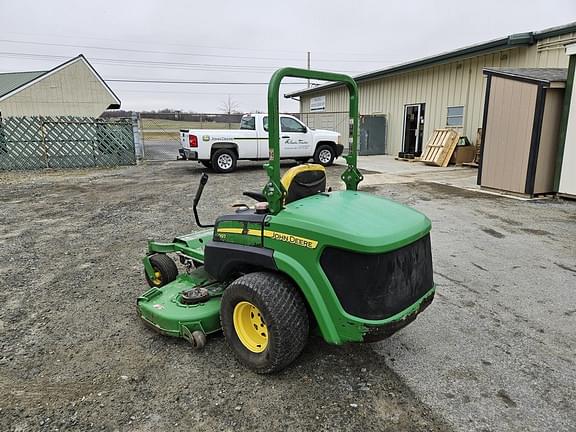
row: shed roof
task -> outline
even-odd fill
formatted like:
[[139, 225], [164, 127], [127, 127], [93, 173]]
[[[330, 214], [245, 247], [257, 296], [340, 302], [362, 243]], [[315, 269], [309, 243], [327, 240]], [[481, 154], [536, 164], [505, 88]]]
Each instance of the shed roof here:
[[497, 75], [517, 79], [540, 82], [545, 84], [549, 84], [555, 82], [565, 82], [567, 79], [567, 75], [568, 69], [564, 68], [484, 68], [483, 70], [485, 74]]
[[48, 71], [34, 71], [32, 72], [24, 72], [4, 73], [0, 73], [0, 97], [5, 95], [35, 79], [46, 73]]
[[[529, 46], [544, 38], [576, 32], [576, 22], [572, 22], [568, 24], [538, 31], [514, 34], [501, 38], [469, 46], [404, 63], [378, 70], [358, 75], [354, 77], [356, 82], [360, 82], [383, 77], [405, 71], [452, 60], [459, 57], [470, 56], [493, 51], [500, 50], [515, 46]], [[318, 91], [341, 86], [339, 83], [329, 83], [305, 89], [299, 90], [286, 94], [285, 97], [294, 97], [316, 92]]]

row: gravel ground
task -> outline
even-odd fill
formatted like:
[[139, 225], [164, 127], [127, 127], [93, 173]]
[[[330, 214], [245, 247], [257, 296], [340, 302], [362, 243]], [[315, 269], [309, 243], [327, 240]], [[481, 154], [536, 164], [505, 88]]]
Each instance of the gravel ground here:
[[[193, 229], [191, 203], [201, 171], [198, 163], [172, 162], [112, 170], [87, 170], [47, 173], [22, 173], [2, 175], [0, 218], [0, 278], [11, 281], [0, 293], [0, 400], [0, 430], [263, 430], [324, 430], [407, 431], [447, 430], [447, 426], [420, 402], [376, 352], [364, 345], [333, 347], [314, 337], [302, 356], [291, 368], [275, 376], [257, 376], [238, 365], [221, 336], [212, 337], [203, 352], [194, 352], [186, 342], [158, 335], [142, 325], [135, 313], [135, 298], [146, 290], [140, 259], [145, 252], [147, 238], [167, 239]], [[208, 222], [241, 198], [242, 190], [260, 190], [266, 177], [258, 164], [243, 163], [236, 174], [225, 176], [211, 175], [200, 214]], [[329, 171], [333, 184], [342, 169], [336, 166]]]
[[147, 139], [145, 142], [146, 159], [153, 161], [172, 161], [176, 160], [179, 154], [179, 150], [181, 146], [179, 140], [177, 139], [161, 139], [155, 140]]
[[[0, 276], [5, 284], [0, 296], [0, 430], [361, 430], [366, 431], [535, 430], [576, 430], [574, 372], [576, 302], [572, 294], [576, 280], [576, 204], [556, 202], [520, 202], [427, 183], [372, 186], [368, 189], [422, 209], [434, 221], [433, 248], [438, 295], [432, 306], [415, 322], [384, 342], [333, 347], [314, 337], [294, 366], [274, 376], [257, 376], [237, 364], [221, 336], [212, 337], [203, 352], [193, 352], [186, 342], [158, 335], [142, 325], [134, 313], [135, 298], [146, 289], [140, 261], [148, 238], [164, 239], [193, 230], [191, 203], [202, 168], [196, 163], [170, 162], [109, 170], [85, 170], [32, 173], [0, 173]], [[241, 199], [242, 190], [259, 190], [266, 177], [257, 163], [242, 163], [235, 175], [211, 175], [200, 210], [203, 220], [209, 221]], [[329, 168], [329, 183], [335, 186], [342, 167]]]

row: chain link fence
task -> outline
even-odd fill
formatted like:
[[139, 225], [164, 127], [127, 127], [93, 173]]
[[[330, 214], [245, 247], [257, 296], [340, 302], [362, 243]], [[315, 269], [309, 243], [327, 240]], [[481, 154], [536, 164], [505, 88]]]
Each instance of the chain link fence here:
[[154, 161], [163, 160], [175, 160], [178, 155], [178, 150], [180, 146], [180, 129], [238, 129], [243, 114], [183, 113], [140, 113], [140, 119], [141, 129], [144, 145], [144, 156], [146, 160]]
[[[188, 113], [173, 113], [140, 113], [140, 121], [142, 136], [144, 144], [144, 159], [152, 161], [173, 160], [177, 158], [180, 145], [180, 129], [238, 129], [243, 114]], [[300, 119], [311, 128], [323, 129], [340, 132], [344, 138], [340, 141], [346, 145], [349, 125], [348, 112], [322, 112], [320, 113], [285, 113], [296, 117]]]
[[70, 168], [127, 165], [136, 164], [135, 143], [132, 119], [109, 119], [78, 117], [0, 117], [0, 170], [30, 170], [48, 168]]

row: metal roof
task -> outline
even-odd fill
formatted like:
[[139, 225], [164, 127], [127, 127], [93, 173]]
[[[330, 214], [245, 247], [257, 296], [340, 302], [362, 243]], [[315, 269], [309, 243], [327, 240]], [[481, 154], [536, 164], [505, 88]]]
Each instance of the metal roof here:
[[35, 79], [41, 76], [48, 71], [35, 71], [33, 72], [26, 72], [4, 73], [0, 73], [0, 97], [5, 95]]
[[555, 82], [564, 82], [567, 78], [567, 68], [483, 68], [484, 73], [488, 74], [504, 76], [512, 78], [524, 79], [534, 81], [542, 82], [548, 84]]
[[[576, 21], [568, 24], [539, 31], [514, 34], [501, 38], [469, 46], [432, 56], [423, 58], [355, 76], [354, 78], [356, 82], [360, 82], [382, 77], [417, 68], [448, 61], [460, 57], [476, 55], [487, 52], [504, 49], [509, 47], [520, 46], [529, 46], [544, 38], [561, 35], [568, 33], [576, 32]], [[338, 83], [331, 83], [287, 93], [284, 97], [294, 97], [319, 91], [342, 86]]]

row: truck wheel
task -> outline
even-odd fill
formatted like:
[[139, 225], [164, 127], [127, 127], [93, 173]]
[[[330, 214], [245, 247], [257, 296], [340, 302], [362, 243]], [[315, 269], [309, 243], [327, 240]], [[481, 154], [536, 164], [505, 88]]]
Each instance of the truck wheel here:
[[213, 168], [212, 167], [211, 161], [207, 160], [200, 160], [199, 162], [205, 167], [209, 169]]
[[299, 356], [307, 341], [309, 330], [309, 321], [305, 303], [298, 289], [287, 279], [277, 274], [264, 272], [257, 272], [242, 276], [229, 285], [222, 296], [221, 305], [221, 323], [225, 339], [240, 362], [257, 373], [263, 374], [276, 372], [285, 368]]
[[161, 287], [175, 280], [178, 275], [178, 268], [171, 258], [164, 254], [157, 254], [150, 256], [150, 262], [154, 270], [155, 277], [151, 279], [145, 271], [146, 280], [150, 287]]
[[234, 151], [230, 149], [220, 149], [215, 151], [212, 157], [211, 162], [212, 167], [216, 172], [223, 173], [228, 173], [233, 172], [236, 168], [237, 159], [236, 155]]
[[335, 152], [332, 146], [325, 144], [318, 146], [314, 154], [314, 162], [320, 164], [324, 166], [331, 166], [335, 158]]

